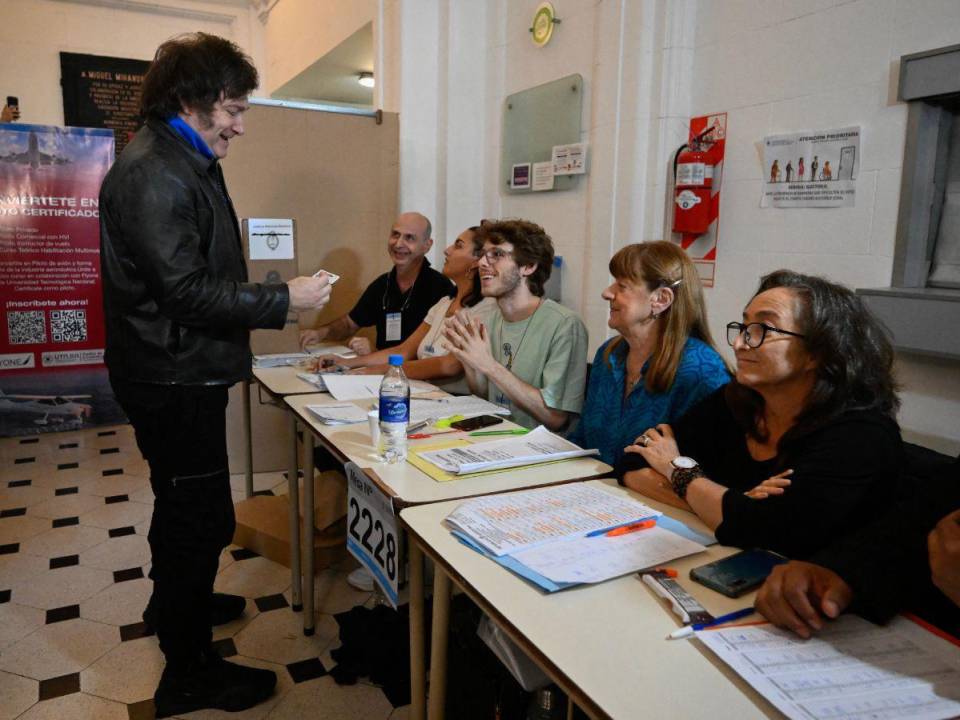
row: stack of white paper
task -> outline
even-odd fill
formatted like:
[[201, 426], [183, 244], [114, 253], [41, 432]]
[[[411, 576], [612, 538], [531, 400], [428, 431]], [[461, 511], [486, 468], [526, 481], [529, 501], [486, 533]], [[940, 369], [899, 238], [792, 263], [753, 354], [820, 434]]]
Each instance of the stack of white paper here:
[[322, 392], [328, 391], [321, 375], [316, 373], [297, 373], [298, 378], [304, 381], [312, 384], [317, 387], [318, 390]]
[[445, 520], [448, 524], [494, 555], [500, 556], [568, 537], [581, 537], [590, 532], [617, 527], [644, 519], [660, 517], [662, 513], [632, 498], [608, 492], [584, 483], [572, 483], [563, 485], [469, 499], [457, 507]]
[[412, 400], [411, 415], [411, 422], [416, 422], [412, 416], [419, 412], [418, 408], [422, 408], [427, 413], [418, 419], [424, 419], [429, 416], [435, 416], [440, 418], [458, 415], [469, 417], [486, 414], [502, 415], [506, 416], [510, 414], [509, 409], [495, 404], [483, 399], [471, 395], [469, 396], [450, 396], [436, 399], [416, 398]]
[[695, 636], [787, 717], [807, 720], [846, 720], [920, 718], [931, 720], [960, 717], [960, 654], [956, 646], [903, 617], [895, 618], [887, 627], [878, 627], [851, 614], [830, 622], [813, 639], [803, 640], [786, 631], [767, 625], [722, 628], [701, 631]]
[[549, 591], [555, 591], [575, 584], [600, 582], [705, 550], [704, 543], [710, 541], [635, 499], [583, 483], [565, 485], [473, 499], [462, 504], [445, 519], [453, 532], [470, 545], [516, 573]]
[[[470, 396], [435, 399], [419, 398], [411, 398], [409, 424], [431, 421], [457, 414], [468, 416], [496, 412], [500, 414], [508, 414], [509, 410], [477, 398]], [[329, 425], [359, 423], [366, 420], [366, 406], [339, 403], [331, 405], [318, 404], [305, 406], [308, 410], [322, 422]], [[300, 372], [297, 376], [308, 382], [319, 383], [322, 391], [323, 377]], [[376, 404], [372, 404], [371, 409], [376, 409]]]
[[552, 433], [541, 425], [528, 434], [501, 440], [421, 453], [421, 457], [448, 473], [459, 474], [515, 467], [599, 454], [598, 449], [583, 449], [571, 442]]
[[356, 358], [356, 353], [348, 347], [341, 345], [337, 345], [335, 346], [326, 346], [320, 347], [314, 346], [308, 348], [308, 352], [314, 355], [335, 355], [342, 358]]
[[290, 366], [296, 365], [300, 361], [305, 360], [311, 357], [310, 353], [302, 352], [296, 353], [282, 353], [255, 355], [252, 363], [254, 368], [268, 368]]
[[[360, 375], [325, 373], [320, 373], [328, 392], [338, 401], [362, 399], [373, 399], [379, 397], [379, 389], [383, 379], [384, 375]], [[438, 390], [437, 386], [421, 381], [412, 380], [410, 384], [411, 394], [424, 393]]]
[[320, 420], [324, 425], [340, 425], [361, 423], [367, 421], [367, 411], [354, 404], [322, 404], [306, 405], [306, 409]]

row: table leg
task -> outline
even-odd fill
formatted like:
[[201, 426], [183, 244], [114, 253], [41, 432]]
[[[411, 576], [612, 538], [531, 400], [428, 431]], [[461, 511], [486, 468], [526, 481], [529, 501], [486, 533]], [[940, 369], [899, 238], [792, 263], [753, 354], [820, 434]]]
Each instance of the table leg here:
[[411, 720], [425, 720], [425, 662], [424, 651], [425, 647], [424, 624], [424, 565], [422, 552], [418, 544], [408, 533], [407, 538], [409, 565], [408, 587], [409, 591], [410, 662], [411, 666], [411, 701], [410, 716]]
[[433, 607], [429, 697], [428, 720], [443, 720], [445, 711], [446, 677], [449, 622], [449, 611], [451, 592], [451, 579], [439, 566], [435, 564], [434, 575]]
[[304, 634], [311, 637], [315, 631], [314, 602], [314, 577], [315, 569], [314, 546], [314, 449], [314, 439], [312, 434], [306, 427], [303, 436], [303, 458], [304, 494], [303, 513], [304, 565], [303, 582], [305, 587], [303, 592]]
[[288, 471], [289, 523], [292, 610], [298, 611], [303, 610], [301, 574], [302, 570], [301, 559], [299, 493], [297, 424], [296, 415], [290, 412], [290, 451]]
[[254, 492], [253, 477], [252, 425], [251, 406], [251, 384], [249, 380], [244, 380], [241, 387], [242, 397], [242, 421], [245, 446], [245, 459], [246, 463], [245, 478], [245, 497], [248, 499], [252, 497]]

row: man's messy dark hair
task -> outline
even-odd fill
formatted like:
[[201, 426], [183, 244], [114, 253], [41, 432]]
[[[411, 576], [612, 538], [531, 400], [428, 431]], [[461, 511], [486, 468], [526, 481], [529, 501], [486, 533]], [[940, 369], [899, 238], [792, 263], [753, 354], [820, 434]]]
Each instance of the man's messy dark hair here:
[[258, 73], [249, 57], [234, 43], [218, 36], [198, 32], [179, 36], [165, 42], [159, 47], [144, 79], [141, 100], [141, 111], [144, 117], [156, 120], [166, 120], [178, 114], [184, 106], [205, 115], [212, 112], [214, 104], [222, 98], [245, 98], [259, 85]]

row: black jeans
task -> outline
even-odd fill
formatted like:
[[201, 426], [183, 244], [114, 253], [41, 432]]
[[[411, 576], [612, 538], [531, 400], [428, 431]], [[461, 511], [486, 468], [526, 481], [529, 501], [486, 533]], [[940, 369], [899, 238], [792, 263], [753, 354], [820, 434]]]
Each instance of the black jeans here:
[[190, 664], [211, 646], [211, 599], [221, 551], [230, 543], [236, 526], [230, 486], [225, 431], [228, 386], [175, 386], [127, 382], [114, 377], [110, 379], [117, 399], [131, 421], [140, 450], [150, 467], [155, 503], [148, 537], [152, 555], [151, 575], [158, 612], [158, 640], [169, 666], [184, 666]]

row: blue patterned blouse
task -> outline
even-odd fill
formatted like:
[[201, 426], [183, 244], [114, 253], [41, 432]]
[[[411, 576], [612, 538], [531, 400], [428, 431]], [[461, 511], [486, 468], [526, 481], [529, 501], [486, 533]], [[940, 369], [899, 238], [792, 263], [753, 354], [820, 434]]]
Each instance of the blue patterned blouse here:
[[694, 338], [687, 339], [672, 388], [663, 393], [652, 393], [645, 387], [644, 378], [649, 362], [643, 366], [641, 379], [624, 399], [625, 367], [628, 345], [622, 342], [610, 355], [608, 364], [603, 353], [613, 338], [598, 349], [593, 362], [585, 401], [577, 427], [570, 434], [568, 438], [582, 447], [599, 449], [601, 460], [614, 466], [623, 453], [623, 449], [644, 431], [660, 423], [675, 423], [689, 409], [718, 388], [729, 382], [730, 376], [719, 354], [704, 342]]

